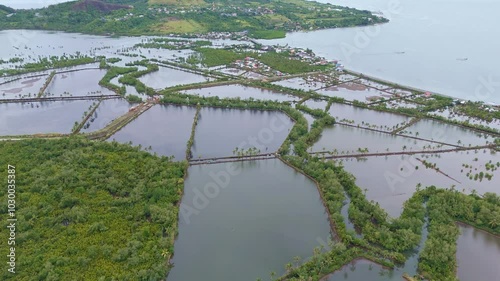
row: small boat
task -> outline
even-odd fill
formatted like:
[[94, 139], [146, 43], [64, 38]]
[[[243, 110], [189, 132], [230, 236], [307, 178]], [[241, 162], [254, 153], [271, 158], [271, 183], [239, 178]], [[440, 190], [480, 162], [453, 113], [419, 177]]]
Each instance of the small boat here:
[[467, 58], [457, 58], [457, 60], [462, 61], [466, 61], [469, 59]]

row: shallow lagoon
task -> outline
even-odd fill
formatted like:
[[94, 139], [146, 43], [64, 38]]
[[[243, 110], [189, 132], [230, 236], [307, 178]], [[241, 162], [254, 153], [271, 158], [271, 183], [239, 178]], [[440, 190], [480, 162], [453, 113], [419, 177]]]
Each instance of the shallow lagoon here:
[[113, 91], [99, 85], [99, 82], [106, 73], [106, 70], [96, 69], [90, 69], [88, 70], [76, 71], [56, 74], [51, 82], [45, 91], [44, 95], [45, 97], [76, 96], [86, 96], [109, 95], [116, 95]]
[[401, 272], [398, 270], [394, 270], [394, 271], [386, 269], [379, 265], [369, 261], [365, 260], [357, 260], [343, 267], [338, 271], [320, 280], [325, 281], [336, 281], [340, 280], [359, 281], [363, 280], [376, 281], [401, 281], [403, 280], [401, 276], [405, 272]]
[[17, 77], [11, 77], [5, 81], [5, 84], [0, 85], [0, 99], [13, 99], [31, 97], [36, 97], [46, 80], [47, 76], [43, 75], [29, 78], [23, 78], [11, 82], [7, 82], [13, 79], [17, 79]]
[[195, 74], [188, 72], [160, 66], [158, 71], [147, 74], [139, 78], [139, 80], [148, 86], [157, 90], [178, 85], [190, 84], [195, 83], [210, 81], [213, 79], [208, 78], [201, 75]]
[[327, 105], [328, 105], [328, 101], [324, 100], [319, 100], [309, 99], [304, 102], [301, 104], [312, 109], [316, 109], [325, 110]]
[[406, 134], [432, 140], [439, 141], [455, 145], [468, 146], [485, 145], [488, 141], [493, 142], [494, 140], [491, 136], [458, 126], [452, 125], [429, 119], [423, 119], [401, 132], [402, 134]]
[[500, 120], [498, 119], [494, 119], [490, 122], [485, 121], [478, 118], [469, 117], [465, 115], [460, 114], [448, 109], [432, 112], [430, 113], [433, 114], [452, 120], [462, 122], [466, 121], [470, 123], [470, 124], [479, 125], [490, 127], [495, 129], [500, 130]]
[[[267, 280], [273, 270], [278, 277], [285, 272], [285, 264], [292, 261], [295, 256], [305, 258], [311, 256], [314, 248], [320, 246], [318, 240], [327, 241], [330, 236], [330, 228], [327, 215], [315, 185], [306, 177], [290, 168], [278, 160], [266, 160], [225, 164], [191, 166], [188, 172], [189, 176], [186, 180], [179, 219], [179, 234], [175, 244], [173, 260], [174, 266], [166, 280], [171, 281], [197, 280], [216, 281], [255, 281], [258, 277]], [[203, 205], [194, 205], [192, 200], [210, 184], [216, 185], [221, 182], [219, 191]], [[241, 171], [228, 178], [220, 177], [220, 181], [213, 180], [217, 175], [228, 171]], [[181, 210], [187, 206], [199, 209], [198, 213], [189, 216]]]
[[283, 80], [276, 82], [271, 83], [277, 85], [278, 85], [290, 88], [303, 90], [307, 91], [312, 90], [314, 90], [325, 87], [325, 84], [317, 81], [308, 81], [302, 78], [298, 77], [299, 78], [295, 78], [284, 80]]
[[92, 116], [89, 119], [81, 130], [81, 132], [90, 132], [102, 129], [108, 124], [115, 119], [127, 113], [130, 107], [131, 107], [130, 103], [125, 100], [121, 99], [111, 99], [107, 100], [103, 100]]
[[460, 224], [461, 235], [459, 237], [457, 244], [457, 252], [458, 276], [461, 281], [478, 280], [478, 276], [480, 276], [480, 280], [498, 280], [500, 273], [500, 267], [498, 266], [500, 262], [500, 237], [493, 235], [466, 225]]
[[109, 138], [108, 140], [115, 140], [122, 143], [132, 142], [132, 145], [141, 145], [143, 149], [151, 146], [151, 151], [162, 156], [174, 156], [175, 160], [180, 161], [186, 158], [185, 150], [186, 152], [187, 142], [191, 133], [191, 129], [195, 114], [196, 108], [191, 107], [168, 105], [156, 105], [141, 115]]
[[293, 121], [283, 113], [270, 111], [225, 109], [203, 107], [200, 111], [198, 124], [196, 128], [194, 142], [192, 149], [193, 159], [229, 156], [234, 156], [233, 151], [236, 147], [245, 150], [254, 147], [261, 151], [259, 153], [272, 153], [276, 152], [286, 138], [290, 130], [293, 126]]
[[380, 98], [390, 98], [391, 94], [355, 83], [345, 83], [343, 84], [329, 87], [319, 90], [318, 93], [324, 95], [331, 97], [340, 97], [346, 100], [351, 101], [357, 100], [363, 102], [367, 102], [374, 101]]
[[[490, 171], [485, 170], [485, 164], [491, 160], [493, 164], [500, 160], [497, 156], [481, 150], [477, 155], [474, 151], [466, 152], [453, 152], [434, 155], [408, 155], [380, 157], [369, 157], [359, 161], [353, 158], [342, 161], [345, 169], [356, 177], [356, 184], [362, 189], [367, 189], [366, 197], [370, 200], [374, 200], [393, 217], [399, 217], [404, 202], [412, 196], [418, 184], [423, 187], [434, 185], [440, 188], [452, 188], [470, 194], [474, 189], [479, 195], [489, 191], [500, 195], [498, 184], [500, 176], [500, 170]], [[493, 179], [489, 180], [485, 178], [481, 181], [467, 178], [467, 173], [471, 169], [473, 174], [482, 172], [493, 174]], [[431, 163], [435, 163], [442, 173], [438, 173], [436, 170], [425, 167], [418, 159]], [[462, 164], [473, 165], [470, 169], [463, 168]], [[477, 157], [479, 161], [473, 161]]]
[[312, 147], [312, 151], [332, 151], [337, 150], [339, 155], [343, 150], [344, 152], [359, 153], [358, 149], [368, 148], [368, 153], [404, 151], [412, 151], [423, 150], [424, 145], [426, 148], [430, 146], [435, 150], [439, 145], [434, 143], [402, 137], [385, 133], [377, 132], [355, 127], [352, 127], [338, 124], [333, 126], [324, 128], [320, 138]]
[[210, 87], [206, 88], [195, 89], [184, 91], [184, 93], [192, 95], [198, 95], [207, 97], [216, 96], [220, 98], [236, 98], [247, 99], [252, 98], [258, 100], [276, 100], [280, 102], [287, 101], [296, 101], [300, 99], [300, 98], [294, 96], [259, 88], [249, 87], [241, 85], [227, 85], [223, 86]]
[[386, 131], [392, 131], [411, 119], [407, 116], [389, 113], [381, 112], [373, 110], [360, 108], [348, 105], [336, 103], [333, 103], [329, 110], [330, 115], [336, 118], [337, 122], [342, 122], [349, 123], [353, 125], [359, 125], [362, 127], [368, 127]]
[[84, 112], [89, 110], [89, 107], [97, 101], [87, 100], [69, 101], [45, 102], [13, 103], [4, 104], [0, 102], [0, 135], [18, 135], [44, 133], [70, 133], [73, 127], [75, 122], [81, 122], [84, 116]]

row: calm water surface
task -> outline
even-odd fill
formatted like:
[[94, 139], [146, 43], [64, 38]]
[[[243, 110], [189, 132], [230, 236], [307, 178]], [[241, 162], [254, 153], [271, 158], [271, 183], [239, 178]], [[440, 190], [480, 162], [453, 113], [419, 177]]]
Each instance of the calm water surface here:
[[84, 116], [84, 112], [89, 110], [90, 106], [98, 101], [86, 100], [81, 101], [40, 102], [0, 104], [0, 135], [15, 135], [45, 133], [70, 133], [75, 122], [81, 122]]
[[[500, 104], [500, 92], [498, 86], [500, 57], [498, 53], [500, 46], [500, 39], [491, 32], [500, 25], [500, 18], [496, 14], [500, 9], [500, 2], [496, 0], [426, 0], [422, 1], [400, 0], [319, 0], [323, 2], [380, 12], [390, 19], [389, 23], [373, 27], [360, 27], [289, 33], [286, 38], [273, 40], [258, 40], [265, 44], [288, 44], [292, 46], [308, 48], [325, 57], [340, 60], [347, 68], [402, 84], [421, 88], [465, 99], [489, 101]], [[488, 90], [482, 81], [493, 81], [494, 90]]]
[[[305, 258], [311, 256], [314, 248], [320, 245], [318, 241], [327, 241], [330, 236], [330, 228], [327, 216], [316, 187], [308, 178], [290, 168], [278, 160], [268, 160], [229, 164], [233, 166], [229, 170], [225, 164], [190, 166], [185, 184], [185, 189], [179, 219], [179, 234], [175, 244], [175, 251], [173, 259], [174, 266], [166, 280], [171, 281], [199, 280], [214, 281], [254, 281], [259, 277], [267, 281], [273, 270], [279, 276], [285, 272], [285, 264], [292, 261], [293, 257], [298, 256]], [[211, 198], [199, 199], [209, 184], [219, 186], [219, 190], [216, 194], [208, 193]], [[198, 213], [189, 215], [181, 210], [187, 206], [198, 209]], [[239, 171], [226, 178], [220, 175], [234, 170]]]
[[396, 126], [401, 125], [410, 120], [407, 116], [389, 113], [381, 112], [373, 110], [360, 108], [348, 105], [336, 103], [333, 103], [329, 110], [330, 115], [336, 118], [337, 121], [340, 122], [350, 123], [353, 125], [358, 125], [362, 127], [367, 127], [388, 131], [396, 130]]
[[178, 85], [196, 83], [209, 81], [212, 80], [201, 75], [191, 73], [184, 71], [173, 69], [165, 67], [160, 67], [158, 71], [150, 73], [140, 77], [139, 80], [149, 86], [155, 89], [161, 89]]
[[444, 123], [430, 119], [423, 119], [402, 131], [401, 133], [431, 140], [438, 141], [454, 145], [469, 146], [485, 145], [488, 142], [492, 142], [495, 140], [491, 136], [465, 128]]
[[326, 281], [336, 281], [340, 280], [359, 281], [369, 280], [372, 281], [400, 281], [405, 280], [401, 277], [406, 273], [411, 276], [417, 275], [418, 257], [420, 252], [424, 245], [428, 235], [427, 224], [428, 226], [427, 219], [422, 230], [422, 234], [420, 242], [417, 249], [407, 254], [407, 259], [404, 265], [391, 270], [386, 269], [379, 265], [367, 260], [358, 260], [353, 262], [334, 273], [321, 280]]
[[368, 148], [368, 153], [401, 151], [422, 150], [425, 145], [425, 147], [430, 146], [435, 149], [437, 148], [437, 144], [429, 142], [406, 138], [385, 133], [371, 131], [359, 128], [346, 126], [337, 124], [333, 126], [324, 128], [320, 138], [312, 147], [312, 151], [332, 151], [337, 150], [339, 155], [343, 150], [344, 152], [359, 153], [358, 149]]
[[107, 100], [103, 100], [92, 116], [87, 122], [81, 130], [81, 132], [90, 132], [102, 129], [112, 121], [118, 117], [126, 114], [131, 106], [129, 102], [123, 99], [111, 99]]
[[108, 70], [94, 69], [85, 70], [65, 73], [56, 74], [51, 82], [45, 91], [45, 96], [53, 96], [57, 97], [62, 96], [83, 96], [106, 95], [114, 95], [116, 94], [112, 91], [99, 85], [99, 82]]
[[[369, 200], [374, 200], [393, 217], [398, 217], [402, 210], [403, 203], [413, 195], [418, 184], [421, 184], [422, 188], [433, 185], [440, 188], [452, 188], [467, 193], [472, 193], [474, 189], [479, 195], [488, 192], [499, 194], [498, 183], [500, 179], [500, 170], [492, 171], [486, 170], [485, 164], [489, 162], [495, 163], [500, 161], [498, 156], [481, 151], [477, 154], [471, 151], [470, 153], [464, 152], [457, 152], [445, 153], [431, 156], [427, 155], [375, 157], [370, 157], [365, 160], [359, 161], [352, 158], [342, 162], [346, 170], [356, 177], [356, 183], [361, 189], [366, 190], [366, 195]], [[474, 174], [482, 172], [492, 174], [492, 180], [485, 179], [481, 180], [470, 179], [466, 174], [470, 171]], [[435, 164], [444, 173], [438, 173], [435, 169], [426, 168], [418, 159]], [[463, 164], [472, 165], [472, 168], [464, 169]]]
[[268, 90], [244, 86], [242, 85], [225, 85], [227, 86], [207, 87], [209, 88], [194, 89], [185, 91], [183, 92], [187, 94], [204, 96], [206, 97], [217, 96], [221, 98], [234, 98], [238, 97], [242, 99], [247, 99], [252, 98], [258, 100], [270, 100], [282, 102], [287, 101], [299, 100], [300, 98], [294, 96]]
[[0, 99], [11, 99], [35, 97], [37, 96], [41, 88], [45, 82], [47, 77], [45, 76], [38, 76], [40, 77], [24, 78], [10, 82], [14, 77], [7, 79], [4, 84], [0, 85]]
[[471, 281], [480, 279], [481, 280], [499, 280], [500, 274], [500, 267], [498, 266], [500, 263], [500, 237], [492, 235], [469, 226], [464, 225], [460, 225], [461, 234], [458, 239], [457, 250], [458, 276], [461, 281]]
[[211, 108], [202, 108], [195, 133], [195, 140], [192, 149], [193, 158], [203, 158], [229, 156], [234, 156], [233, 151], [236, 147], [244, 150], [255, 147], [262, 153], [275, 153], [287, 136], [290, 130], [293, 126], [293, 121], [287, 116], [280, 112]]
[[156, 105], [141, 115], [108, 139], [115, 140], [122, 143], [132, 142], [133, 145], [141, 145], [143, 149], [151, 146], [153, 152], [163, 156], [174, 156], [174, 159], [179, 161], [186, 158], [186, 152], [187, 142], [190, 136], [196, 108], [190, 107], [167, 105]]

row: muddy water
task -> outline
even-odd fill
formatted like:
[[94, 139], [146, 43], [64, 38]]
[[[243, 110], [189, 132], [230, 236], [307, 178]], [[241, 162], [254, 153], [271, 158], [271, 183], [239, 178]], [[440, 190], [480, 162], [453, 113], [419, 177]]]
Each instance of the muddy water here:
[[[335, 126], [324, 128], [324, 129], [320, 138], [312, 147], [312, 151], [332, 151], [337, 150], [337, 154], [341, 155], [343, 150], [347, 155], [347, 152], [351, 153], [360, 153], [358, 149], [368, 149], [367, 153], [404, 151], [412, 151], [423, 150], [423, 147], [431, 146], [431, 148], [436, 149], [440, 145], [429, 142], [397, 136], [385, 133], [377, 132], [359, 128], [342, 125], [333, 125]], [[444, 148], [453, 148], [451, 147], [445, 146]]]
[[258, 100], [270, 100], [282, 102], [285, 101], [296, 101], [300, 99], [300, 98], [290, 95], [283, 94], [278, 92], [275, 92], [268, 90], [250, 87], [239, 85], [229, 85], [225, 86], [221, 86], [189, 90], [183, 92], [191, 95], [198, 95], [207, 97], [216, 96], [223, 98], [236, 98], [247, 99], [252, 98]]
[[317, 100], [309, 99], [302, 103], [302, 105], [306, 106], [312, 109], [318, 109], [325, 110], [328, 103], [327, 101], [323, 100]]
[[311, 115], [307, 113], [301, 112], [306, 120], [307, 120], [308, 124], [308, 129], [310, 130], [313, 123], [315, 122], [316, 118]]
[[406, 134], [432, 140], [436, 140], [447, 143], [464, 146], [474, 145], [483, 145], [487, 142], [494, 142], [493, 138], [487, 135], [468, 129], [452, 125], [429, 119], [424, 119], [405, 129], [401, 134]]
[[114, 95], [116, 94], [112, 91], [99, 85], [99, 82], [106, 73], [106, 70], [96, 69], [89, 69], [91, 70], [86, 70], [64, 73], [56, 74], [51, 82], [45, 91], [44, 96], [48, 97], [84, 96], [110, 95]]
[[[46, 76], [42, 76], [40, 77], [24, 78], [14, 81], [10, 82], [0, 85], [0, 99], [14, 99], [21, 98], [36, 97], [42, 86], [45, 82]], [[10, 79], [14, 79], [18, 77], [13, 77], [5, 81], [10, 81]]]
[[[398, 217], [402, 210], [403, 203], [412, 196], [418, 184], [423, 187], [434, 185], [440, 188], [452, 188], [467, 193], [472, 193], [474, 189], [479, 195], [488, 192], [499, 194], [498, 183], [500, 176], [500, 168], [494, 171], [486, 169], [485, 164], [489, 162], [496, 164], [500, 159], [495, 155], [481, 151], [476, 154], [472, 151], [470, 153], [464, 152], [458, 152], [444, 153], [437, 156], [422, 155], [406, 156], [370, 157], [362, 161], [351, 159], [343, 161], [344, 168], [356, 177], [356, 183], [362, 190], [366, 189], [366, 195], [369, 200], [374, 200], [393, 217]], [[469, 179], [467, 175], [472, 170], [471, 174], [488, 173], [494, 176], [490, 180], [484, 178], [480, 180]], [[418, 159], [426, 161], [437, 166], [441, 172], [426, 167]], [[473, 166], [467, 169], [462, 166], [464, 163]]]
[[196, 108], [190, 107], [167, 105], [156, 105], [141, 115], [108, 139], [110, 141], [115, 140], [122, 143], [132, 142], [133, 145], [141, 145], [143, 149], [151, 146], [151, 151], [162, 156], [174, 156], [174, 159], [178, 161], [185, 159], [185, 153], [188, 140], [190, 136], [192, 124], [196, 110]]
[[[179, 219], [179, 234], [174, 247], [173, 268], [166, 280], [171, 281], [200, 280], [213, 281], [254, 281], [258, 278], [269, 280], [270, 273], [274, 271], [278, 277], [284, 273], [286, 263], [291, 262], [296, 255], [305, 258], [311, 256], [314, 248], [320, 245], [318, 241], [327, 241], [330, 236], [330, 228], [327, 216], [316, 187], [309, 179], [290, 168], [278, 160], [267, 160], [228, 164], [218, 164], [195, 166], [190, 167], [186, 181]], [[195, 210], [196, 214], [188, 215], [187, 205]], [[209, 198], [201, 199], [204, 195], [204, 188], [208, 188]], [[225, 177], [217, 175], [225, 174], [229, 175], [228, 170], [234, 175]], [[209, 185], [219, 187], [213, 190]]]
[[449, 188], [453, 185], [457, 185], [457, 182], [438, 173], [435, 170], [427, 169], [417, 160], [418, 156], [413, 157], [405, 156], [392, 156], [390, 157], [371, 157], [361, 161], [351, 159], [342, 162], [346, 170], [356, 177], [356, 183], [362, 190], [366, 191], [366, 196], [368, 200], [373, 200], [378, 203], [391, 217], [399, 217], [402, 211], [403, 203], [411, 197], [420, 183], [423, 189], [424, 186], [435, 185], [442, 188]]
[[290, 130], [293, 126], [293, 121], [287, 116], [281, 112], [277, 112], [250, 110], [243, 110], [212, 108], [202, 108], [196, 129], [194, 143], [192, 149], [193, 158], [204, 158], [228, 156], [235, 156], [233, 150], [237, 147], [241, 150], [246, 150], [254, 147], [262, 153], [275, 153], [287, 136]]
[[457, 254], [458, 276], [461, 281], [484, 280], [499, 280], [500, 274], [500, 267], [498, 266], [500, 263], [500, 237], [493, 235], [466, 225], [460, 225], [461, 234], [459, 237], [457, 244]]
[[358, 88], [347, 87], [343, 85], [338, 86], [334, 86], [322, 89], [318, 91], [318, 93], [324, 95], [332, 97], [340, 97], [350, 101], [356, 100], [364, 102], [369, 102], [371, 98], [375, 99], [380, 98], [388, 98], [392, 95], [375, 89], [362, 86]]
[[103, 100], [92, 116], [89, 119], [81, 130], [81, 132], [90, 132], [102, 129], [112, 121], [122, 115], [126, 114], [131, 106], [126, 100], [120, 99], [111, 99], [107, 100]]
[[46, 102], [18, 103], [0, 104], [0, 135], [17, 135], [43, 133], [70, 133], [75, 122], [81, 122], [84, 116], [84, 112], [89, 110], [89, 107], [97, 101], [86, 100], [84, 101]]
[[330, 115], [336, 118], [337, 121], [340, 122], [349, 123], [353, 125], [359, 125], [362, 127], [368, 127], [382, 130], [387, 131], [391, 131], [397, 128], [406, 122], [411, 118], [401, 115], [394, 114], [359, 108], [352, 106], [337, 103], [333, 103], [329, 110]]
[[[493, 153], [489, 150], [482, 150], [474, 150], [463, 152], [444, 153], [437, 156], [426, 156], [421, 158], [430, 163], [435, 164], [444, 173], [453, 178], [457, 189], [470, 194], [474, 189], [479, 194], [483, 194], [486, 192], [492, 192], [500, 195], [500, 190], [497, 185], [500, 181], [500, 158], [498, 153]], [[484, 176], [482, 179], [478, 176], [482, 173], [484, 175], [488, 174], [492, 176], [491, 180]], [[494, 169], [490, 169], [491, 165], [495, 165]], [[478, 175], [477, 179], [474, 177]], [[488, 163], [488, 169], [486, 166]]]
[[360, 281], [364, 280], [377, 281], [400, 281], [404, 280], [402, 277], [404, 273], [408, 274], [410, 276], [414, 276], [417, 274], [418, 258], [420, 252], [424, 245], [428, 235], [427, 225], [427, 220], [423, 227], [421, 239], [418, 247], [410, 253], [407, 253], [407, 260], [403, 266], [397, 267], [393, 270], [386, 269], [379, 265], [367, 260], [358, 260], [353, 262], [336, 272], [329, 275], [322, 279], [324, 281], [335, 281], [339, 280]]
[[323, 83], [315, 81], [307, 81], [302, 78], [298, 77], [300, 78], [295, 78], [274, 82], [272, 83], [274, 84], [295, 89], [299, 89], [307, 91], [311, 90], [315, 90], [327, 86]]
[[161, 89], [178, 85], [189, 84], [209, 81], [212, 79], [200, 75], [178, 70], [165, 67], [160, 67], [158, 71], [147, 74], [139, 78], [139, 80], [148, 86], [157, 89]]
[[498, 119], [493, 119], [493, 120], [489, 122], [478, 118], [470, 117], [459, 113], [455, 113], [452, 109], [448, 108], [447, 109], [431, 112], [431, 114], [433, 114], [444, 117], [451, 120], [462, 122], [466, 121], [471, 124], [478, 125], [480, 125], [493, 128], [499, 130], [500, 130], [500, 120]]

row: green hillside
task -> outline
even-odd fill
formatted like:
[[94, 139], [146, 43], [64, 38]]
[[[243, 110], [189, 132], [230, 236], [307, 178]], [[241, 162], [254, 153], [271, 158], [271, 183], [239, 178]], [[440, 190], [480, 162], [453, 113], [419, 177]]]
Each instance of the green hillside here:
[[[42, 9], [28, 10], [21, 10], [11, 17], [0, 16], [0, 30], [13, 29], [33, 29], [56, 30], [94, 34], [139, 35], [158, 35], [174, 33], [233, 32], [248, 31], [256, 37], [270, 38], [283, 36], [284, 31], [305, 30], [366, 25], [385, 22], [385, 19], [373, 15], [369, 12], [331, 5], [299, 0], [268, 1], [260, 0], [250, 2], [244, 1], [223, 0], [219, 1], [201, 0], [141, 0], [137, 1], [123, 0], [82, 0], [50, 6]], [[276, 30], [281, 32], [263, 32]]]
[[15, 12], [15, 9], [12, 8], [7, 6], [3, 5], [0, 4], [0, 15], [5, 14], [10, 14]]

